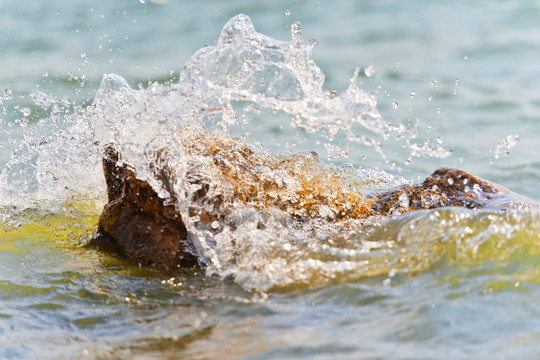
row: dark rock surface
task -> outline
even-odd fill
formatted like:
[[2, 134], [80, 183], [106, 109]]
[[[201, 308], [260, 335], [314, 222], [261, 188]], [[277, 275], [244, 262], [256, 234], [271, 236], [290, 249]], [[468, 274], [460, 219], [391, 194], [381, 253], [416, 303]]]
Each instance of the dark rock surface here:
[[98, 236], [92, 241], [93, 245], [104, 247], [118, 246], [130, 257], [138, 261], [149, 262], [171, 266], [177, 265], [186, 266], [191, 266], [197, 263], [193, 248], [187, 241], [187, 234], [185, 226], [180, 216], [175, 210], [173, 205], [166, 205], [146, 181], [142, 181], [136, 178], [132, 169], [125, 163], [119, 163], [119, 155], [113, 148], [107, 147], [103, 161], [103, 168], [107, 186], [108, 200], [99, 219]]

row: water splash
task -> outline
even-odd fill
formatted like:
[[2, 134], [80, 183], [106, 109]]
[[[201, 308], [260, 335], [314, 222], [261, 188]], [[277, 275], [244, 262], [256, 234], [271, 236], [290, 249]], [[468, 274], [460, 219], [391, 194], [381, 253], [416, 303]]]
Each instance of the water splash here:
[[519, 141], [519, 136], [514, 134], [515, 135], [508, 135], [497, 144], [494, 151], [494, 159], [497, 160], [501, 155], [502, 154], [507, 155], [510, 153], [510, 149], [514, 148], [518, 143]]
[[[34, 107], [48, 111], [48, 116], [24, 129], [24, 135], [0, 176], [2, 205], [23, 208], [41, 207], [60, 212], [71, 202], [94, 203], [93, 211], [99, 211], [105, 200], [105, 186], [101, 168], [102, 148], [110, 144], [121, 153], [121, 160], [130, 164], [139, 178], [147, 181], [166, 203], [173, 204], [183, 220], [207, 274], [233, 278], [247, 289], [267, 290], [271, 288], [321, 284], [326, 282], [398, 271], [410, 272], [425, 268], [440, 255], [430, 254], [417, 261], [401, 262], [401, 258], [421, 248], [435, 246], [430, 237], [424, 237], [419, 246], [403, 250], [402, 245], [416, 238], [406, 227], [445, 234], [448, 228], [407, 218], [395, 220], [382, 227], [376, 225], [385, 219], [348, 216], [363, 211], [368, 193], [401, 185], [407, 181], [378, 169], [363, 170], [323, 163], [314, 152], [289, 155], [272, 153], [260, 145], [247, 144], [230, 136], [229, 127], [250, 120], [239, 115], [238, 104], [247, 113], [265, 108], [291, 115], [293, 125], [321, 136], [330, 155], [346, 155], [350, 148], [359, 144], [374, 147], [386, 161], [382, 141], [396, 136], [412, 156], [447, 157], [450, 153], [437, 142], [414, 143], [418, 130], [385, 121], [378, 112], [376, 94], [365, 92], [356, 85], [361, 67], [355, 69], [347, 90], [340, 94], [324, 89], [324, 74], [311, 58], [316, 41], [303, 41], [300, 23], [291, 25], [291, 41], [278, 41], [256, 32], [248, 16], [238, 15], [227, 22], [215, 46], [203, 47], [183, 66], [178, 84], [152, 84], [146, 88], [132, 89], [126, 80], [115, 74], [105, 74], [92, 104], [84, 108], [42, 93], [32, 94]], [[0, 103], [8, 101], [13, 94], [5, 91]], [[363, 69], [366, 76], [374, 75], [373, 67]], [[241, 183], [246, 192], [238, 192], [235, 183]], [[348, 141], [340, 143], [341, 134]], [[458, 241], [460, 233], [452, 238]]]

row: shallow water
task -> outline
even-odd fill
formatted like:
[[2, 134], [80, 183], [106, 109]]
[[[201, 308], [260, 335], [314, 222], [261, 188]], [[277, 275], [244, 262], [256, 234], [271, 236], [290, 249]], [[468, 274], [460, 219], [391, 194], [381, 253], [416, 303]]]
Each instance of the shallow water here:
[[[193, 237], [215, 235], [216, 249], [200, 239], [199, 250], [207, 260], [207, 270], [167, 270], [83, 247], [95, 227], [106, 194], [100, 168], [100, 147], [103, 142], [114, 142], [151, 182], [152, 174], [146, 170], [147, 153], [167, 144], [175, 159], [186, 159], [183, 142], [190, 139], [190, 132], [174, 135], [190, 121], [191, 130], [220, 130], [218, 137], [241, 136], [270, 164], [278, 152], [317, 151], [323, 163], [313, 162], [308, 153], [289, 162], [306, 173], [328, 178], [342, 186], [353, 184], [362, 194], [421, 179], [440, 166], [456, 166], [539, 201], [540, 163], [536, 154], [540, 98], [538, 63], [540, 3], [501, 2], [436, 4], [384, 1], [373, 4], [345, 1], [334, 4], [211, 2], [190, 5], [171, 2], [61, 2], [53, 4], [30, 1], [18, 4], [0, 2], [3, 55], [0, 59], [1, 103], [0, 161], [8, 166], [2, 171], [0, 254], [0, 358], [219, 358], [506, 359], [534, 359], [540, 356], [539, 266], [540, 262], [539, 215], [533, 211], [504, 212], [445, 209], [413, 212], [378, 222], [344, 224], [321, 220], [291, 229], [284, 213], [255, 211], [231, 201], [240, 230], [225, 232], [230, 223], [204, 229], [193, 219]], [[308, 38], [318, 39], [312, 58], [325, 76], [324, 89], [310, 87], [307, 106], [293, 81], [287, 73], [258, 87], [239, 71], [221, 83], [216, 72], [203, 73], [203, 63], [190, 61], [212, 84], [196, 85], [191, 93], [179, 81], [181, 68], [204, 43], [215, 45], [226, 20], [239, 13], [248, 14], [258, 32], [288, 43], [293, 22], [301, 21], [306, 47], [291, 59], [306, 58], [306, 73], [299, 64], [293, 76], [318, 73], [309, 61]], [[221, 110], [200, 116], [218, 90]], [[410, 144], [427, 141], [436, 147], [416, 156]], [[382, 153], [353, 139], [359, 134], [381, 144]], [[359, 76], [354, 82], [355, 103], [345, 96], [357, 64]], [[269, 164], [268, 178], [291, 181]], [[260, 92], [253, 108], [242, 117], [244, 105]], [[270, 225], [264, 232], [249, 225], [262, 219]], [[105, 73], [119, 74], [112, 81], [99, 86]], [[247, 73], [260, 66], [252, 56], [250, 60]], [[369, 120], [385, 125], [380, 134]], [[356, 113], [361, 120], [346, 126]], [[332, 208], [318, 211], [323, 219]], [[417, 122], [418, 136], [409, 131]], [[190, 170], [179, 165], [177, 175]], [[337, 123], [335, 113], [343, 117], [344, 123]]]

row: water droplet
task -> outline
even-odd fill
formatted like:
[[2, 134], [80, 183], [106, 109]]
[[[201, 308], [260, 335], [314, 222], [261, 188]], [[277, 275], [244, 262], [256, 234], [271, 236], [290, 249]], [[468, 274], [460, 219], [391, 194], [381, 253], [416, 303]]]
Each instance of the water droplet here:
[[416, 93], [413, 89], [410, 94], [412, 100], [412, 97], [413, 99]]
[[438, 80], [432, 80], [431, 83], [432, 86], [434, 86], [438, 85]]
[[409, 198], [407, 194], [406, 193], [402, 193], [399, 197], [398, 199], [401, 207], [408, 208], [409, 206]]
[[296, 42], [301, 41], [302, 32], [301, 23], [299, 22], [294, 22], [291, 26], [291, 35], [293, 42]]
[[459, 86], [459, 79], [456, 78], [455, 82], [455, 86]]
[[147, 2], [144, 0], [139, 0], [139, 1], [141, 4], [145, 4]]
[[464, 60], [468, 60], [469, 58], [469, 56], [468, 55], [464, 55]]
[[371, 65], [364, 68], [364, 73], [366, 77], [370, 77], [374, 75], [375, 71], [375, 68]]
[[441, 108], [437, 108], [437, 114], [440, 114], [441, 110]]
[[288, 8], [285, 12], [286, 17], [287, 16], [291, 15], [291, 12]]
[[428, 99], [428, 101], [432, 101], [432, 96], [429, 96]]
[[450, 178], [448, 178], [447, 181], [449, 185], [453, 185], [454, 183], [454, 179]]
[[394, 101], [392, 102], [392, 106], [394, 109], [398, 109], [399, 105], [400, 104], [396, 101]]
[[48, 77], [49, 76], [48, 72], [45, 72], [41, 75], [44, 77]]
[[219, 222], [217, 221], [213, 221], [211, 224], [212, 229], [216, 230], [217, 229], [219, 228]]
[[22, 113], [24, 117], [26, 117], [30, 115], [31, 113], [31, 109], [27, 107], [23, 107], [25, 108], [21, 108], [20, 110]]

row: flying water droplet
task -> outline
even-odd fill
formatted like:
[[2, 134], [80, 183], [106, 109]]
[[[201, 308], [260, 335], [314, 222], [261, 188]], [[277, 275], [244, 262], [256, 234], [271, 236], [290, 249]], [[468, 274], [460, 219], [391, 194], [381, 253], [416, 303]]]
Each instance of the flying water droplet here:
[[286, 17], [287, 16], [290, 16], [291, 14], [291, 12], [288, 8], [285, 12]]
[[25, 108], [21, 108], [20, 110], [24, 117], [28, 117], [31, 113], [31, 109], [27, 107], [23, 107]]
[[517, 135], [507, 135], [504, 139], [503, 138], [495, 148], [494, 153], [494, 158], [495, 160], [499, 158], [501, 154], [507, 155], [511, 152], [509, 150], [516, 146], [518, 144], [519, 140], [519, 136]]
[[374, 75], [375, 71], [375, 68], [371, 65], [370, 65], [365, 68], [364, 69], [364, 73], [366, 77], [370, 77]]
[[394, 101], [392, 102], [392, 106], [394, 109], [398, 109], [399, 105], [400, 104], [396, 101]]

